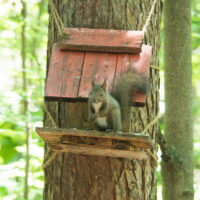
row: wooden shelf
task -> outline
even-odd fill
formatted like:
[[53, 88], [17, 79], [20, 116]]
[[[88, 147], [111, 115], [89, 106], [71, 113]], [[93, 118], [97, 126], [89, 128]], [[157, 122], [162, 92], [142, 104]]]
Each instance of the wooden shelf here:
[[142, 134], [124, 133], [102, 132], [91, 130], [66, 129], [42, 128], [36, 128], [36, 131], [41, 138], [55, 151], [64, 152], [76, 153], [80, 154], [91, 155], [105, 156], [125, 158], [134, 159], [145, 159], [148, 157], [144, 150], [145, 149], [151, 149], [154, 145], [154, 141], [149, 138], [149, 136]]

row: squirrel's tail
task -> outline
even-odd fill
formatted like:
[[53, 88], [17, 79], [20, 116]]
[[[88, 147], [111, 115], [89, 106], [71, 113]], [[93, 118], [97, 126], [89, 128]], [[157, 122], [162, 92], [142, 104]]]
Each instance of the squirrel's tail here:
[[[126, 125], [123, 125], [129, 123], [129, 117], [130, 109], [134, 100], [133, 98], [136, 93], [146, 93], [147, 91], [147, 86], [148, 78], [140, 75], [135, 72], [135, 70], [132, 70], [122, 75], [119, 82], [114, 89], [113, 94], [113, 95], [119, 103], [121, 108], [122, 120], [123, 127]], [[128, 127], [124, 128], [127, 129], [127, 128]]]

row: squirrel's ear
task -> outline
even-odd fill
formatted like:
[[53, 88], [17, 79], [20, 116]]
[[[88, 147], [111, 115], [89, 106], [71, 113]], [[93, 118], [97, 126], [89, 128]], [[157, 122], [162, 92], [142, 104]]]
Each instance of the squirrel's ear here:
[[102, 85], [102, 87], [106, 92], [107, 84], [106, 79], [105, 79]]

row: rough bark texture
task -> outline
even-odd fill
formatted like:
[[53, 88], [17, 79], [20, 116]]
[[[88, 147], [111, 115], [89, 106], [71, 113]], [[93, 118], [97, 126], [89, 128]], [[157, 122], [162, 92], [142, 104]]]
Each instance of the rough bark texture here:
[[165, 122], [165, 137], [170, 157], [167, 159], [163, 159], [162, 164], [163, 188], [163, 199], [166, 200], [193, 200], [193, 160], [192, 162], [193, 148], [192, 123], [191, 113], [192, 107], [192, 99], [191, 94], [192, 90], [191, 83], [191, 12], [191, 0], [179, 0], [175, 1], [171, 0], [166, 0], [164, 6], [164, 26], [165, 24], [164, 32], [165, 40], [164, 44], [165, 74], [165, 99], [166, 103]]
[[[112, 158], [96, 156], [86, 156], [67, 153], [61, 153], [58, 157], [45, 171], [45, 180], [44, 199], [49, 200], [142, 200], [156, 200], [156, 182], [155, 171], [156, 169], [154, 161], [151, 157], [145, 161], [132, 160]], [[112, 29], [141, 30], [149, 13], [153, 0], [84, 0], [86, 1], [78, 0], [73, 1], [67, 0], [54, 1], [56, 6], [66, 27], [101, 28]], [[48, 109], [60, 128], [86, 128], [90, 126], [87, 122], [87, 103], [57, 103], [53, 102], [48, 104]], [[131, 115], [131, 123], [130, 130], [136, 132], [141, 132], [148, 123], [154, 119], [158, 111], [159, 92], [159, 71], [151, 68], [150, 86], [150, 90], [147, 98], [147, 102], [145, 108], [133, 108]], [[153, 46], [153, 52], [152, 65], [158, 65], [159, 32], [160, 16], [160, 2], [158, 1], [151, 21], [148, 27], [148, 31], [145, 35], [145, 43]], [[53, 20], [50, 9], [49, 41], [48, 48], [48, 58], [50, 55], [50, 51], [53, 43], [57, 38], [57, 28]], [[156, 124], [148, 130], [151, 137], [155, 138], [156, 131], [158, 131], [158, 126]], [[52, 126], [51, 121], [46, 114], [45, 122], [45, 126]]]

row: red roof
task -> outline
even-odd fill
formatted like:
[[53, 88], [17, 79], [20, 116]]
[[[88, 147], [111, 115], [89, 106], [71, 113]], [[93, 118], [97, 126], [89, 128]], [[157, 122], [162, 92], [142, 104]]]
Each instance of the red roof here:
[[[140, 31], [114, 31], [98, 29], [66, 29], [66, 31], [69, 35], [69, 39], [53, 45], [48, 75], [45, 90], [45, 97], [51, 99], [58, 99], [72, 101], [77, 101], [86, 99], [92, 87], [92, 80], [101, 83], [106, 79], [109, 91], [110, 91], [120, 78], [121, 74], [129, 69], [133, 68], [142, 75], [148, 76], [151, 57], [151, 46], [146, 45], [142, 45], [143, 33]], [[134, 101], [140, 103], [144, 103], [146, 98], [144, 94], [138, 94], [134, 97]], [[134, 48], [134, 53], [130, 53]], [[134, 38], [134, 34], [136, 34], [136, 38]], [[85, 33], [85, 39], [83, 38]], [[101, 42], [99, 41], [101, 37]], [[142, 53], [135, 53], [140, 52]]]

